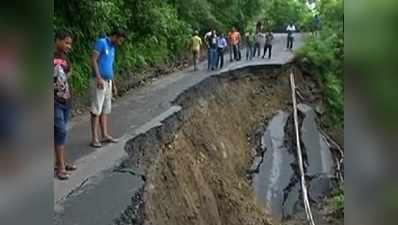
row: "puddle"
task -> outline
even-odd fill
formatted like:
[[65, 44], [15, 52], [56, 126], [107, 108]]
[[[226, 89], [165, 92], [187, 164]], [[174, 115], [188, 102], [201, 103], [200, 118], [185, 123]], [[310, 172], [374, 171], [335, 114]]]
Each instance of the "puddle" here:
[[[258, 203], [265, 206], [275, 218], [282, 221], [299, 212], [303, 211], [301, 198], [300, 182], [297, 161], [295, 155], [294, 137], [290, 136], [295, 134], [286, 133], [292, 120], [289, 113], [280, 111], [271, 120], [261, 138], [261, 149], [266, 152], [261, 157], [262, 160], [256, 159], [254, 163], [259, 163], [257, 172], [254, 176], [253, 183], [257, 198]], [[332, 155], [327, 143], [322, 137], [316, 122], [316, 115], [313, 109], [306, 105], [302, 104], [298, 107], [303, 116], [303, 120], [300, 127], [301, 133], [302, 148], [305, 162], [305, 169], [308, 180], [308, 187], [311, 201], [320, 201], [331, 189], [334, 176], [334, 163]]]

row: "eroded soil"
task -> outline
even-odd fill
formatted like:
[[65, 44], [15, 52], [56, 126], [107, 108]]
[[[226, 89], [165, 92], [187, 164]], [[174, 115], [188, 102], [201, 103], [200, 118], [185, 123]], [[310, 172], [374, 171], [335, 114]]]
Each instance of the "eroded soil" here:
[[265, 118], [269, 118], [279, 110], [285, 107], [289, 101], [289, 84], [287, 76], [277, 76], [276, 71], [271, 74], [241, 78], [237, 80], [224, 80], [216, 91], [205, 98], [197, 95], [184, 105], [189, 111], [190, 117], [175, 135], [173, 141], [163, 147], [160, 159], [159, 159], [147, 186], [146, 201], [148, 216], [153, 224], [176, 225], [196, 224], [205, 225], [215, 225], [270, 224], [270, 217], [264, 208], [256, 204], [254, 193], [246, 172], [255, 153], [249, 139], [250, 135], [255, 127]]

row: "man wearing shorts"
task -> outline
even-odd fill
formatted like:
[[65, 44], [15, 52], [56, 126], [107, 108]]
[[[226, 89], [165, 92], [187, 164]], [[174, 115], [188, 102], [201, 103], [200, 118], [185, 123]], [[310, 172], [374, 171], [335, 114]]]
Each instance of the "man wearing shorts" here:
[[198, 69], [197, 67], [198, 61], [200, 57], [200, 50], [202, 45], [202, 41], [200, 37], [199, 36], [198, 37], [199, 33], [198, 31], [195, 31], [191, 40], [191, 49], [193, 57], [194, 72], [195, 71], [199, 70]]
[[68, 129], [67, 128], [69, 120], [69, 116], [72, 105], [72, 96], [69, 87], [68, 79], [71, 74], [71, 64], [66, 54], [72, 49], [72, 36], [69, 32], [63, 31], [58, 31], [55, 36], [55, 46], [56, 50], [54, 54], [53, 61], [54, 71], [53, 75], [54, 95], [54, 136], [55, 158], [55, 174], [60, 180], [64, 180], [68, 179], [70, 175], [70, 171], [76, 170], [76, 166], [66, 162], [65, 155], [65, 147]]
[[[97, 148], [102, 147], [102, 143], [116, 143], [119, 142], [108, 133], [108, 116], [111, 112], [112, 90], [114, 74], [114, 70], [113, 68], [115, 57], [115, 51], [116, 47], [121, 45], [126, 36], [125, 32], [120, 30], [116, 30], [110, 35], [112, 36], [97, 39], [91, 59], [93, 71], [93, 78], [90, 83], [91, 93], [91, 129], [92, 135], [91, 146]], [[98, 132], [100, 126], [102, 138], [100, 141]]]

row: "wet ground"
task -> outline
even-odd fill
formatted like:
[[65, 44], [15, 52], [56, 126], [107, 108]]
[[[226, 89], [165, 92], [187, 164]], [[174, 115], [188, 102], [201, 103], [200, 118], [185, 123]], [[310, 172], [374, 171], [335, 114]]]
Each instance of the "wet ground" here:
[[[270, 210], [275, 219], [281, 221], [289, 218], [298, 213], [303, 212], [300, 182], [294, 139], [294, 133], [292, 123], [292, 118], [288, 112], [280, 111], [270, 120], [266, 127], [261, 138], [261, 145], [259, 157], [255, 162], [260, 164], [254, 165], [258, 170], [253, 179], [253, 183], [256, 193], [258, 202]], [[320, 203], [328, 193], [332, 190], [335, 183], [335, 164], [332, 156], [332, 152], [325, 139], [321, 134], [316, 118], [316, 114], [312, 108], [307, 105], [301, 104], [297, 106], [300, 113], [300, 126], [303, 155], [310, 200], [313, 203]]]

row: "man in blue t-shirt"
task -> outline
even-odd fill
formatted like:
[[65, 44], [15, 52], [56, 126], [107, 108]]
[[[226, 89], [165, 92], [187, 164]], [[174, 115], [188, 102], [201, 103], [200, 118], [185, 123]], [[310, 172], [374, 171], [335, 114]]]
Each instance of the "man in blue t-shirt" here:
[[[90, 83], [91, 87], [91, 127], [92, 135], [91, 146], [97, 148], [102, 146], [101, 142], [106, 143], [115, 143], [119, 142], [108, 133], [107, 115], [111, 113], [112, 90], [114, 74], [115, 49], [122, 44], [126, 36], [125, 32], [120, 30], [116, 30], [108, 37], [100, 38], [96, 40], [95, 47], [91, 59], [93, 74], [93, 78]], [[98, 129], [98, 125], [100, 125], [102, 137], [101, 141], [99, 140]], [[115, 86], [113, 90], [116, 90]]]

